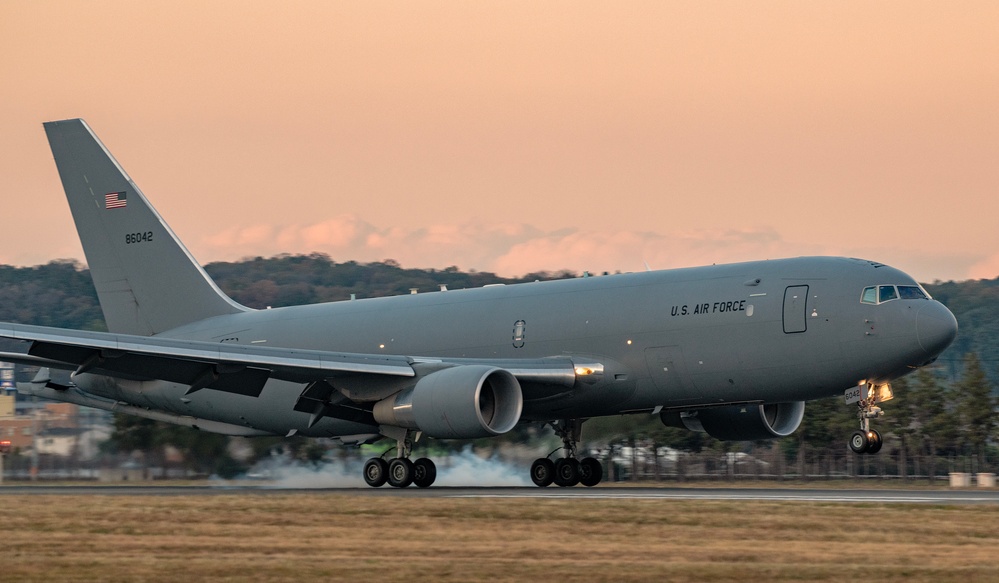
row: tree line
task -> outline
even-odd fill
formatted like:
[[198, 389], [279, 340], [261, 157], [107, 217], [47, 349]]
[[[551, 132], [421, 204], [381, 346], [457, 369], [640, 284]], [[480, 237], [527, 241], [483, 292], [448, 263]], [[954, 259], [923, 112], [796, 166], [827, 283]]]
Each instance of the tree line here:
[[[996, 384], [999, 375], [999, 278], [992, 280], [924, 284], [929, 292], [953, 310], [961, 328], [956, 341], [934, 364], [892, 384], [897, 398], [883, 405], [887, 415], [874, 425], [887, 437], [878, 464], [897, 475], [932, 475], [950, 470], [995, 471], [997, 462]], [[488, 272], [463, 272], [454, 266], [439, 270], [404, 268], [392, 260], [370, 263], [336, 262], [325, 254], [287, 255], [208, 264], [204, 267], [220, 288], [244, 306], [263, 308], [409, 293], [412, 288], [425, 291], [479, 287], [497, 283], [508, 284], [579, 276], [569, 271], [531, 273], [517, 278], [504, 278]], [[839, 397], [808, 403], [802, 425], [794, 435], [774, 443], [738, 444], [718, 442], [702, 434], [666, 427], [653, 417], [632, 416], [595, 419], [585, 425], [585, 441], [613, 447], [650, 444], [701, 455], [771, 452], [799, 474], [841, 472], [856, 461], [845, 445], [847, 436], [858, 427], [856, 411]], [[0, 321], [92, 330], [106, 330], [89, 272], [75, 261], [55, 261], [34, 267], [0, 266]], [[241, 468], [229, 453], [228, 438], [136, 418], [118, 416], [108, 449], [162, 451], [167, 444], [181, 451], [192, 470], [230, 474]], [[250, 462], [279, 447], [300, 460], [319, 461], [327, 448], [313, 439], [252, 439]], [[505, 440], [520, 441], [549, 435], [542, 428], [526, 426], [515, 429]], [[438, 446], [453, 449], [466, 444], [455, 442]]]

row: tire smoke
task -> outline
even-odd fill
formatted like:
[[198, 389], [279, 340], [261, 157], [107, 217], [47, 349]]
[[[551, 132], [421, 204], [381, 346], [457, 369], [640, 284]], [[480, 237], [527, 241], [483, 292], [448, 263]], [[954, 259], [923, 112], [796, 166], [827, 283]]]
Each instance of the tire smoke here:
[[[364, 459], [336, 460], [313, 464], [289, 459], [283, 456], [273, 456], [257, 463], [243, 476], [242, 480], [259, 480], [262, 487], [280, 489], [315, 489], [364, 488], [368, 487], [361, 476]], [[470, 446], [461, 451], [444, 456], [432, 457], [437, 467], [437, 479], [432, 487], [517, 487], [530, 485], [527, 465], [516, 464], [497, 456], [483, 458], [475, 454]]]

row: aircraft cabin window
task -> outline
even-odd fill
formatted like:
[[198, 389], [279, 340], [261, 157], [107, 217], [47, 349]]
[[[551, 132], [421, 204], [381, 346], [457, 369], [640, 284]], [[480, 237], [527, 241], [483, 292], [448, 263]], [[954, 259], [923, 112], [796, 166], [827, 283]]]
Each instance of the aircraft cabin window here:
[[879, 303], [881, 303], [899, 298], [896, 290], [893, 285], [883, 285], [879, 287]]
[[877, 298], [876, 287], [868, 287], [863, 290], [861, 302], [869, 304], [877, 304]]
[[898, 290], [900, 299], [929, 299], [923, 290], [918, 286], [898, 286]]

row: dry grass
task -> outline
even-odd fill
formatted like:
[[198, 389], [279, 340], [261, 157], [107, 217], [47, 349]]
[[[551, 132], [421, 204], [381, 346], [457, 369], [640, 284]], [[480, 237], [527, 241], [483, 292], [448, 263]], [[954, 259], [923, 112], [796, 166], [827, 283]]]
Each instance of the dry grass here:
[[255, 494], [246, 492], [206, 496], [4, 495], [0, 499], [0, 580], [5, 581], [357, 581], [763, 581], [999, 581], [999, 505], [959, 506], [650, 500], [466, 499], [347, 496], [330, 493]]

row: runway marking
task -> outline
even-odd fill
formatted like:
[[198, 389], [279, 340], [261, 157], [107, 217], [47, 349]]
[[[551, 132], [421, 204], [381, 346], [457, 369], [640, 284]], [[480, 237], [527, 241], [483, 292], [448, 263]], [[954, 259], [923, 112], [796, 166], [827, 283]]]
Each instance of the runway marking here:
[[669, 488], [626, 488], [602, 487], [591, 489], [574, 488], [492, 487], [444, 487], [424, 489], [366, 488], [279, 488], [257, 485], [230, 485], [200, 486], [52, 486], [6, 485], [0, 488], [0, 494], [50, 494], [63, 495], [82, 494], [97, 495], [172, 496], [302, 494], [325, 494], [355, 496], [375, 496], [399, 498], [414, 497], [521, 499], [659, 500], [812, 502], [838, 504], [940, 504], [945, 505], [964, 504], [999, 504], [999, 490], [972, 491], [918, 490], [844, 490], [818, 489], [806, 490], [784, 489], [693, 488], [689, 489]]

